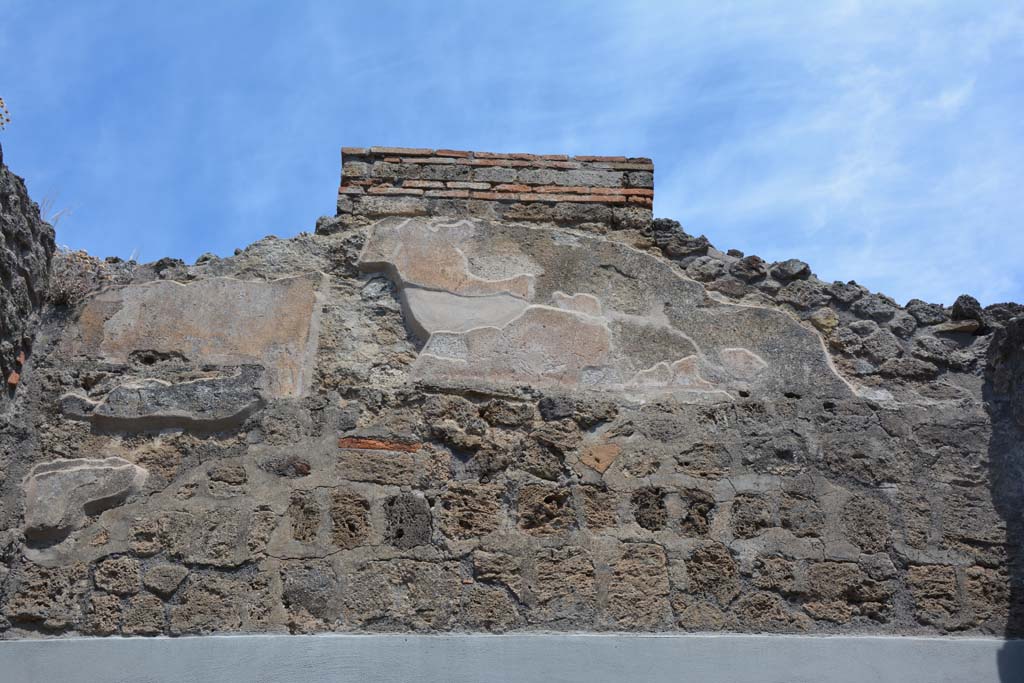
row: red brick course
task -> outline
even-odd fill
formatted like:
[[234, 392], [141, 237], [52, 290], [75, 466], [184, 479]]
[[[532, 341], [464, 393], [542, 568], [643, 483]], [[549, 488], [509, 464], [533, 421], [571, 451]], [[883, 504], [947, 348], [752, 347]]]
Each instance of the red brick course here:
[[[481, 152], [446, 149], [391, 147], [347, 147], [342, 150], [343, 176], [339, 194], [339, 216], [349, 214], [367, 218], [390, 215], [429, 215], [435, 212], [458, 215], [508, 216], [513, 219], [600, 222], [640, 225], [646, 220], [653, 202], [653, 164], [650, 159], [624, 156], [579, 156]], [[605, 205], [607, 211], [583, 206]], [[494, 202], [494, 209], [486, 209], [486, 202]], [[580, 204], [579, 211], [568, 208]]]

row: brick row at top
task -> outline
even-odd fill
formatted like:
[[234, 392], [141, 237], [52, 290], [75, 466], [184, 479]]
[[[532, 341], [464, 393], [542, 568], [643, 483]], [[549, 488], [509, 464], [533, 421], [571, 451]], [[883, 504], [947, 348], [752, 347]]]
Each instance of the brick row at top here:
[[653, 200], [653, 162], [646, 158], [619, 156], [581, 156], [478, 152], [456, 150], [390, 147], [342, 148], [342, 174], [337, 215], [353, 220], [373, 219], [389, 215], [465, 215], [512, 220], [523, 220], [569, 224], [602, 224], [613, 227], [633, 227], [649, 221]]

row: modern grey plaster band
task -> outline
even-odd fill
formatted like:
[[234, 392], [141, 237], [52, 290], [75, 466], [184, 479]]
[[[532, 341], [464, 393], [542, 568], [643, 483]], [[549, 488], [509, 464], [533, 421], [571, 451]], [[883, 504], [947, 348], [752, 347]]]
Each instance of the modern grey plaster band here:
[[434, 683], [526, 681], [599, 683], [624, 681], [718, 683], [856, 683], [879, 682], [920, 683], [967, 682], [976, 683], [1024, 681], [1024, 641], [891, 637], [824, 637], [725, 635], [590, 635], [533, 634], [529, 635], [332, 635], [310, 636], [269, 635], [139, 639], [99, 638], [0, 642], [0, 680], [9, 683], [103, 682], [130, 681], [139, 683], [209, 681], [228, 683], [258, 681], [300, 683], [317, 681], [393, 683], [415, 681]]

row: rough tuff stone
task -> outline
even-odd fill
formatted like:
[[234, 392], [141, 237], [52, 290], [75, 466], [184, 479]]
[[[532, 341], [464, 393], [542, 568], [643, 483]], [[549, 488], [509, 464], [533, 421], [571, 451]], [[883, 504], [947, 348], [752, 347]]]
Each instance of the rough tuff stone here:
[[399, 548], [407, 549], [430, 542], [432, 527], [432, 520], [430, 506], [423, 497], [413, 494], [401, 494], [386, 501], [384, 506], [387, 523], [386, 538], [388, 542]]
[[925, 326], [938, 324], [943, 322], [948, 318], [942, 306], [935, 304], [930, 304], [918, 299], [913, 299], [907, 303], [906, 309], [916, 320], [919, 324]]
[[621, 556], [612, 566], [612, 574], [608, 589], [608, 614], [619, 627], [641, 630], [654, 630], [665, 627], [671, 620], [671, 609], [668, 598], [669, 586], [667, 571], [667, 561], [664, 549], [656, 544], [630, 543], [623, 546]]
[[974, 320], [984, 323], [984, 314], [979, 302], [974, 298], [968, 295], [962, 295], [957, 298], [952, 307], [951, 312], [951, 318], [954, 320]]
[[[7, 581], [4, 615], [10, 622], [36, 624], [47, 630], [58, 630], [70, 627], [81, 619], [80, 597], [85, 594], [88, 575], [85, 565], [73, 564], [63, 567], [49, 568], [29, 563]], [[109, 607], [110, 600], [105, 600], [103, 605]]]
[[697, 545], [685, 564], [688, 579], [687, 592], [693, 595], [715, 599], [723, 606], [729, 603], [739, 592], [739, 579], [737, 567], [727, 548], [720, 543], [709, 541]]
[[366, 625], [374, 629], [394, 630], [399, 627], [412, 630], [436, 630], [450, 627], [457, 612], [462, 584], [457, 562], [436, 563], [407, 560], [397, 560], [392, 562], [372, 562], [357, 569], [349, 578], [349, 589], [343, 596], [345, 618], [349, 623]]
[[507, 589], [518, 599], [522, 599], [523, 589], [520, 559], [505, 553], [494, 553], [482, 551], [473, 552], [472, 558], [474, 577], [478, 582], [499, 585]]
[[329, 516], [331, 524], [331, 538], [334, 545], [340, 548], [347, 549], [355, 547], [363, 543], [368, 538], [370, 526], [368, 517], [369, 503], [365, 499], [355, 493], [343, 490], [333, 492], [331, 498]]
[[480, 586], [471, 586], [464, 609], [463, 622], [470, 628], [493, 632], [503, 632], [520, 626], [524, 621], [516, 602], [503, 590]]
[[103, 459], [71, 459], [40, 464], [33, 467], [23, 485], [25, 506], [24, 529], [28, 537], [43, 540], [56, 540], [84, 524], [88, 517], [121, 504], [132, 495], [140, 491], [148, 475], [146, 470], [121, 458], [112, 457]]
[[519, 526], [528, 533], [542, 535], [556, 533], [567, 530], [574, 525], [575, 515], [572, 505], [571, 492], [569, 488], [530, 484], [522, 487], [519, 492], [517, 505]]
[[176, 591], [189, 573], [187, 568], [180, 565], [168, 564], [160, 564], [147, 569], [143, 576], [143, 585], [152, 592], [163, 597], [168, 597]]
[[617, 498], [614, 492], [595, 486], [583, 486], [579, 489], [584, 522], [588, 528], [600, 529], [614, 526], [618, 522], [617, 507]]
[[729, 267], [729, 271], [732, 275], [745, 282], [751, 282], [762, 279], [767, 275], [767, 268], [765, 262], [759, 257], [753, 255], [742, 258], [735, 262]]
[[281, 569], [282, 583], [282, 597], [285, 608], [294, 611], [302, 610], [316, 618], [328, 620], [337, 619], [341, 612], [341, 582], [330, 563], [322, 560], [284, 562]]
[[139, 563], [136, 559], [129, 557], [119, 557], [104, 560], [97, 565], [94, 570], [94, 581], [97, 587], [108, 592], [120, 595], [131, 595], [139, 591], [140, 575]]
[[501, 487], [490, 485], [466, 484], [451, 485], [441, 496], [440, 506], [442, 531], [451, 538], [461, 539], [483, 536], [498, 529], [500, 504], [502, 492]]
[[538, 551], [535, 560], [535, 578], [529, 585], [535, 603], [529, 614], [530, 621], [543, 623], [558, 622], [583, 625], [592, 620], [596, 612], [597, 587], [593, 563], [584, 549], [572, 545], [559, 548], [545, 548]]
[[852, 498], [844, 507], [842, 513], [843, 527], [849, 540], [866, 553], [875, 553], [884, 551], [890, 537], [889, 511], [887, 506], [880, 501], [864, 496]]
[[772, 265], [771, 273], [774, 278], [781, 281], [788, 281], [800, 278], [807, 278], [810, 274], [810, 268], [808, 264], [797, 259], [791, 259]]
[[169, 625], [172, 634], [206, 633], [217, 631], [236, 631], [242, 628], [242, 616], [239, 602], [243, 597], [243, 584], [229, 577], [216, 575], [193, 575], [183, 590], [180, 603], [170, 607]]
[[640, 526], [649, 530], [661, 530], [667, 525], [667, 511], [664, 500], [664, 493], [661, 489], [653, 488], [642, 488], [633, 493], [631, 500], [634, 517]]
[[47, 289], [51, 260], [56, 250], [54, 229], [41, 218], [38, 205], [30, 199], [23, 179], [13, 174], [3, 162], [3, 153], [0, 147], [0, 243], [6, 248], [0, 249], [0, 272], [4, 275], [0, 293], [0, 376], [5, 377], [21, 366], [17, 358], [30, 344]]
[[955, 570], [949, 566], [929, 565], [927, 566], [910, 566], [908, 576], [908, 582], [914, 602], [915, 616], [921, 623], [947, 629], [956, 626], [960, 606], [958, 596]]
[[772, 512], [768, 501], [763, 496], [750, 494], [740, 494], [733, 500], [731, 514], [733, 532], [739, 538], [752, 538], [758, 535], [773, 525]]
[[799, 632], [806, 631], [812, 628], [813, 624], [807, 616], [790, 611], [786, 604], [779, 596], [765, 592], [755, 592], [740, 597], [733, 610], [737, 622], [747, 624], [759, 631], [770, 632]]
[[119, 630], [122, 615], [121, 600], [119, 596], [102, 593], [94, 593], [90, 598], [85, 611], [85, 630], [89, 635], [104, 636], [116, 634]]
[[158, 635], [164, 633], [165, 623], [165, 617], [164, 606], [160, 599], [153, 595], [144, 593], [133, 597], [129, 600], [124, 610], [123, 633], [127, 635]]

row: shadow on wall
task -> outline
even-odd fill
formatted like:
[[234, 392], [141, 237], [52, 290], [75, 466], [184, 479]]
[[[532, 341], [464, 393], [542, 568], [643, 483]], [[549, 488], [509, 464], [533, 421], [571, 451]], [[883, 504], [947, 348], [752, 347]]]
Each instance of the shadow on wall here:
[[[1024, 526], [1024, 316], [1009, 321], [1005, 328], [997, 332], [990, 347], [983, 394], [992, 423], [992, 434], [989, 446], [990, 483], [993, 502], [1006, 527], [1006, 560], [1008, 592], [1008, 613], [1004, 634], [1007, 638], [1024, 639]], [[1024, 679], [1024, 648], [1019, 641], [1006, 643], [997, 657], [1001, 681], [1018, 683]]]

